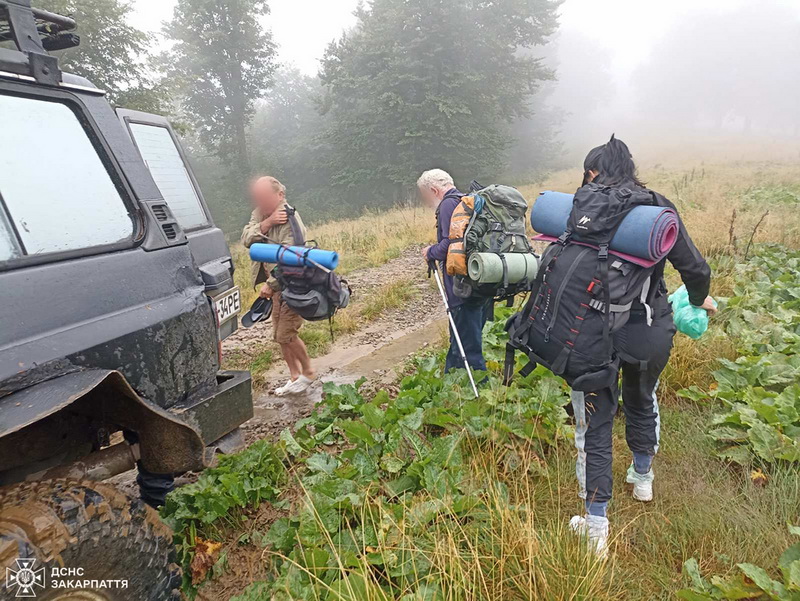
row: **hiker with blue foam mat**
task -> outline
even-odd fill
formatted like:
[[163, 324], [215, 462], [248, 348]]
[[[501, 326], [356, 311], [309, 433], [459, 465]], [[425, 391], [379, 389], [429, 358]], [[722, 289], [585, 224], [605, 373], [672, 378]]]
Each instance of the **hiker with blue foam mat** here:
[[609, 142], [590, 151], [584, 163], [584, 182], [565, 208], [558, 196], [541, 196], [532, 212], [532, 226], [553, 241], [542, 256], [538, 275], [524, 309], [508, 321], [509, 341], [505, 378], [513, 376], [513, 351], [522, 349], [530, 360], [523, 372], [540, 363], [564, 378], [572, 388], [572, 405], [575, 417], [576, 471], [586, 514], [573, 517], [570, 523], [575, 531], [586, 536], [598, 554], [605, 555], [609, 531], [607, 512], [612, 490], [612, 425], [621, 393], [626, 421], [626, 440], [634, 457], [626, 477], [637, 500], [650, 501], [653, 497], [653, 460], [660, 444], [660, 419], [656, 390], [660, 376], [668, 361], [676, 328], [663, 277], [666, 259], [677, 269], [685, 286], [689, 302], [698, 310], [713, 314], [717, 307], [709, 295], [711, 270], [691, 240], [672, 202], [647, 188], [637, 177], [635, 165], [626, 144], [612, 136]]
[[[273, 338], [280, 346], [282, 354], [290, 372], [290, 378], [275, 390], [276, 395], [304, 393], [317, 377], [306, 348], [299, 334], [303, 319], [283, 301], [280, 282], [273, 271], [274, 265], [254, 258], [252, 268], [254, 286], [261, 284], [260, 297], [273, 300], [272, 314]], [[303, 245], [307, 231], [298, 214], [286, 201], [286, 188], [275, 177], [265, 176], [254, 180], [251, 185], [250, 192], [253, 209], [250, 220], [243, 230], [241, 241], [245, 247], [250, 248], [256, 244], [277, 243], [281, 245]]]

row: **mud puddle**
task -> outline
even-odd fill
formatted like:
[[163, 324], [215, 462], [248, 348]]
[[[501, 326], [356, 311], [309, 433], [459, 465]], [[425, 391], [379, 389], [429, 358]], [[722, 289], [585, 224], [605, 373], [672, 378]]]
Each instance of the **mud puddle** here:
[[[310, 389], [303, 394], [280, 397], [275, 395], [273, 391], [263, 393], [254, 400], [254, 418], [242, 426], [247, 444], [261, 438], [275, 439], [283, 429], [292, 425], [300, 419], [309, 415], [315, 404], [322, 400], [323, 383], [351, 384], [365, 376], [374, 386], [396, 380], [395, 368], [401, 365], [412, 354], [441, 340], [447, 328], [446, 320], [438, 319], [422, 324], [417, 328], [408, 328], [391, 333], [384, 333], [383, 343], [378, 346], [373, 342], [337, 349], [312, 361], [320, 376]], [[265, 376], [280, 385], [288, 378], [284, 366], [279, 366], [269, 371]], [[363, 334], [372, 328], [367, 327]]]

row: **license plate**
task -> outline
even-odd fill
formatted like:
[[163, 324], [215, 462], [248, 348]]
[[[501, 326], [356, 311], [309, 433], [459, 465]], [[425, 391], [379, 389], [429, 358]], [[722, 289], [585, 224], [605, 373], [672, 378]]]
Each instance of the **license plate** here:
[[235, 287], [214, 300], [214, 304], [218, 320], [218, 324], [222, 324], [237, 315], [241, 308], [241, 297], [238, 287]]

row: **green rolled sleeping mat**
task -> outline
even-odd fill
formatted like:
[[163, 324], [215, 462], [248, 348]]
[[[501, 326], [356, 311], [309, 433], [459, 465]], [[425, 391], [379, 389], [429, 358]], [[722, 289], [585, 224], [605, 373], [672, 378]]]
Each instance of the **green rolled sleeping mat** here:
[[[480, 284], [491, 284], [503, 282], [503, 262], [499, 254], [493, 253], [472, 253], [468, 262], [468, 274], [471, 280]], [[502, 253], [508, 267], [508, 282], [512, 284], [518, 283], [524, 280], [532, 281], [536, 276], [539, 264], [536, 256], [531, 253]]]

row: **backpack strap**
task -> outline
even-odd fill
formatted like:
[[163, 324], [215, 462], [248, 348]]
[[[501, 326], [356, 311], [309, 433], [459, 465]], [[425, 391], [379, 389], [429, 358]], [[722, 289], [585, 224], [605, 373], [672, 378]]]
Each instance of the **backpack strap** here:
[[503, 253], [497, 252], [498, 255], [501, 261], [503, 270], [502, 281], [503, 290], [507, 290], [509, 286], [508, 264], [505, 256]]
[[287, 204], [286, 209], [291, 230], [294, 241], [294, 246], [305, 246], [305, 238], [296, 215], [296, 209], [295, 209]]
[[[621, 305], [612, 303], [609, 308], [609, 312], [614, 313], [623, 313], [627, 312], [631, 309], [633, 305], [633, 301]], [[596, 299], [591, 299], [588, 304], [591, 308], [603, 313], [605, 312], [605, 303], [602, 302]]]
[[602, 284], [604, 301], [603, 305], [603, 337], [609, 349], [609, 354], [613, 355], [613, 342], [610, 330], [610, 318], [611, 308], [609, 284], [608, 271], [608, 254], [609, 248], [607, 243], [599, 245], [598, 255], [599, 267], [599, 278]]

